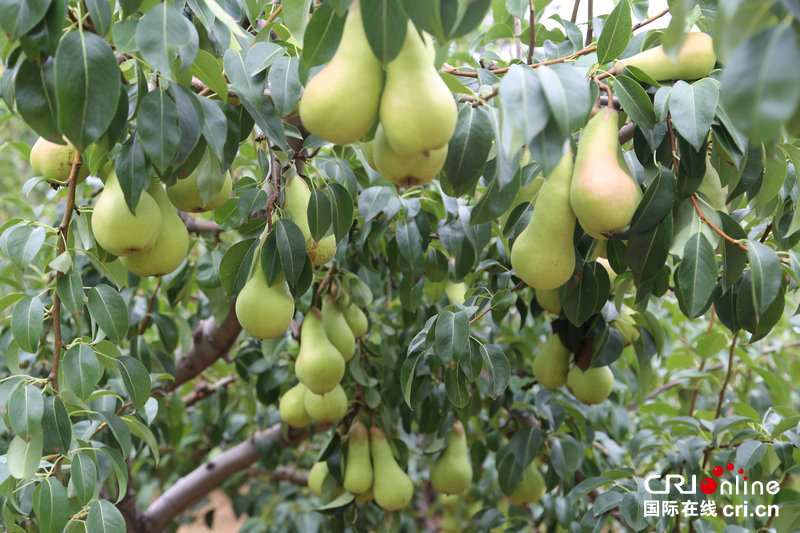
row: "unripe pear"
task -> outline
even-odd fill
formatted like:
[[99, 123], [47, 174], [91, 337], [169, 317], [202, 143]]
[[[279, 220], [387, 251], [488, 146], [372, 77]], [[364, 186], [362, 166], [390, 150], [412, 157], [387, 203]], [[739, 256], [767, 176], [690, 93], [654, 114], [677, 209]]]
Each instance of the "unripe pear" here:
[[348, 400], [344, 391], [339, 383], [332, 390], [321, 395], [317, 395], [309, 390], [305, 391], [304, 402], [305, 410], [312, 419], [320, 423], [332, 423], [338, 421], [346, 414], [348, 406]]
[[358, 504], [362, 504], [367, 503], [373, 500], [374, 494], [371, 487], [369, 490], [363, 493], [357, 494], [355, 496], [355, 502]]
[[307, 389], [302, 383], [299, 383], [288, 390], [281, 398], [279, 404], [279, 410], [282, 420], [288, 425], [292, 427], [303, 427], [311, 423], [312, 419], [307, 412], [305, 408], [305, 396]]
[[330, 63], [308, 82], [299, 104], [300, 116], [305, 127], [314, 135], [332, 143], [343, 144], [354, 142], [362, 137], [371, 129], [377, 117], [384, 77], [381, 63], [375, 56], [367, 40], [358, 3], [353, 2], [346, 20], [339, 45]]
[[162, 213], [157, 203], [147, 191], [142, 191], [134, 213], [130, 211], [115, 173], [110, 172], [104, 188], [98, 197], [93, 210], [91, 223], [93, 233], [98, 244], [113, 255], [123, 256], [146, 250], [154, 245], [161, 231], [162, 221]]
[[359, 307], [352, 303], [351, 305], [347, 306], [344, 312], [344, 316], [355, 338], [358, 339], [362, 338], [366, 333], [368, 329], [368, 319], [366, 315]]
[[[66, 183], [71, 172], [75, 153], [75, 148], [68, 140], [66, 145], [60, 145], [39, 137], [31, 149], [29, 160], [34, 173], [45, 178], [48, 182], [62, 184]], [[83, 182], [90, 172], [84, 163], [78, 171], [76, 184]]]
[[386, 138], [383, 127], [379, 125], [376, 132], [374, 142], [374, 159], [377, 171], [387, 180], [401, 187], [407, 187], [425, 184], [429, 182], [440, 172], [444, 165], [447, 156], [448, 148], [447, 144], [439, 148], [429, 150], [425, 152], [413, 155], [401, 155], [395, 151]]
[[523, 505], [537, 502], [545, 492], [546, 488], [546, 484], [535, 462], [531, 462], [524, 471], [521, 481], [509, 497], [509, 501], [514, 505]]
[[283, 274], [278, 275], [272, 284], [268, 284], [259, 259], [250, 278], [238, 294], [235, 306], [236, 316], [245, 331], [250, 335], [258, 339], [271, 339], [281, 336], [288, 328], [294, 316], [295, 309], [294, 302]]
[[362, 494], [371, 491], [373, 480], [373, 472], [370, 455], [369, 438], [368, 431], [361, 421], [355, 420], [351, 426], [348, 435], [348, 447], [343, 484], [345, 489], [354, 494]]
[[312, 238], [308, 220], [308, 207], [311, 195], [309, 187], [301, 177], [295, 176], [286, 181], [285, 188], [284, 212], [301, 230], [306, 240], [306, 249], [314, 267], [323, 265], [332, 260], [336, 252], [336, 241], [333, 235], [325, 236], [318, 242]]
[[573, 241], [575, 216], [570, 205], [570, 183], [572, 176], [572, 150], [567, 150], [551, 175], [547, 178], [538, 194], [530, 222], [514, 242], [511, 252], [511, 264], [518, 276], [529, 285], [537, 289], [547, 290], [556, 288], [567, 282], [573, 274], [576, 262]]
[[624, 59], [617, 62], [611, 70], [612, 75], [619, 75], [627, 65], [637, 67], [656, 81], [679, 79], [695, 80], [706, 76], [713, 70], [716, 60], [711, 36], [701, 32], [689, 32], [686, 37], [678, 53], [676, 62], [672, 60], [664, 51], [663, 46], [657, 46]]
[[329, 469], [326, 461], [321, 461], [314, 463], [309, 472], [308, 479], [308, 486], [312, 493], [318, 497], [322, 499], [323, 485], [325, 479], [329, 473]]
[[349, 361], [354, 355], [356, 346], [354, 335], [347, 322], [345, 317], [334, 298], [331, 294], [327, 294], [323, 299], [322, 310], [321, 312], [323, 325], [326, 335], [331, 342], [339, 351], [345, 362]]
[[570, 351], [562, 344], [558, 334], [554, 333], [549, 336], [545, 344], [534, 360], [533, 369], [534, 376], [541, 385], [550, 389], [555, 389], [566, 384], [569, 370]]
[[577, 399], [583, 403], [592, 405], [601, 403], [608, 398], [613, 389], [614, 381], [614, 377], [612, 372], [608, 366], [589, 368], [585, 372], [575, 365], [570, 370], [567, 377], [567, 384], [570, 390]]
[[439, 497], [439, 500], [443, 508], [448, 511], [455, 511], [458, 507], [461, 501], [461, 497], [454, 494], [444, 494]]
[[625, 347], [637, 341], [640, 337], [640, 331], [634, 317], [634, 311], [630, 308], [624, 305], [619, 314], [612, 322], [622, 336]]
[[186, 257], [189, 246], [189, 236], [186, 226], [169, 201], [163, 187], [160, 183], [154, 183], [149, 187], [148, 192], [155, 201], [159, 208], [162, 216], [161, 230], [153, 246], [147, 249], [121, 258], [122, 263], [132, 272], [140, 276], [161, 276], [171, 273], [181, 265]]
[[213, 210], [221, 206], [227, 201], [231, 194], [232, 188], [232, 180], [230, 174], [226, 173], [224, 182], [219, 192], [206, 203], [202, 200], [198, 186], [198, 181], [197, 172], [194, 171], [186, 177], [178, 180], [175, 184], [167, 187], [167, 194], [171, 203], [178, 209], [185, 212], [203, 212]]
[[340, 383], [345, 371], [345, 363], [341, 355], [325, 334], [321, 319], [321, 315], [317, 309], [313, 309], [305, 316], [301, 329], [300, 350], [295, 366], [295, 372], [299, 380], [314, 394], [324, 394], [330, 392]]
[[561, 310], [561, 304], [558, 289], [552, 289], [548, 290], [535, 290], [535, 297], [540, 307], [556, 315], [560, 314]]
[[409, 476], [397, 464], [386, 436], [378, 427], [371, 427], [370, 432], [370, 447], [374, 472], [373, 495], [376, 503], [385, 510], [390, 511], [400, 510], [410, 503], [413, 496], [413, 484]]
[[430, 480], [432, 485], [437, 491], [448, 494], [458, 494], [466, 491], [472, 480], [473, 472], [467, 447], [467, 443], [464, 425], [459, 421], [455, 421], [451, 430], [447, 447], [438, 459], [433, 464], [430, 471]]

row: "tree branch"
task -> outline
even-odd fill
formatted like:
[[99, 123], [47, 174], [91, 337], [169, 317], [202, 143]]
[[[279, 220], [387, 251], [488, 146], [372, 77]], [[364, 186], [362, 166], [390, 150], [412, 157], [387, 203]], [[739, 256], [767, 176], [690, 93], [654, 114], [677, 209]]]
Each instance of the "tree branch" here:
[[183, 396], [182, 401], [186, 407], [190, 407], [202, 399], [213, 394], [219, 390], [226, 388], [236, 381], [236, 377], [232, 375], [224, 377], [211, 385], [204, 383], [197, 383], [193, 391]]
[[213, 233], [218, 236], [221, 231], [220, 225], [212, 221], [198, 219], [182, 211], [177, 211], [177, 212], [184, 223], [187, 229], [191, 233]]

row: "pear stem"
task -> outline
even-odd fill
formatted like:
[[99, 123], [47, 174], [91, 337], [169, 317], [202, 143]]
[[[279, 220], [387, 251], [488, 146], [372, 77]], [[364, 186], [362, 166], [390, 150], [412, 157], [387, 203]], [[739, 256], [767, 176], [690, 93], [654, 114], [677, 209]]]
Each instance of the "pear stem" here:
[[148, 303], [147, 311], [138, 330], [138, 335], [141, 336], [149, 322], [150, 316], [154, 306], [156, 297], [163, 281], [160, 277]]
[[[470, 326], [476, 322], [491, 311], [493, 310], [493, 306], [490, 306], [472, 319], [470, 321]], [[511, 289], [512, 293], [517, 291], [527, 286], [524, 281], [520, 281], [516, 286]]]
[[314, 297], [311, 308], [317, 307], [317, 304], [321, 295], [324, 290], [331, 282], [333, 274], [337, 271], [335, 266], [331, 266], [326, 275], [322, 280], [319, 285]]

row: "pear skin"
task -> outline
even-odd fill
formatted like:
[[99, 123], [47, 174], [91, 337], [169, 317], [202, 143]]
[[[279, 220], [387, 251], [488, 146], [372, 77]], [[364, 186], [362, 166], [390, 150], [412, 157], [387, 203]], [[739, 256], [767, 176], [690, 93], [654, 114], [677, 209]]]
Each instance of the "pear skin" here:
[[344, 488], [348, 491], [354, 494], [362, 494], [371, 490], [373, 483], [373, 471], [371, 462], [369, 442], [369, 434], [367, 429], [360, 421], [356, 420], [351, 426], [348, 435], [348, 446], [346, 464], [343, 483]]
[[557, 315], [561, 313], [561, 304], [557, 288], [549, 290], [536, 290], [535, 297], [540, 307], [552, 313]]
[[609, 108], [604, 108], [588, 121], [579, 139], [570, 192], [570, 203], [573, 211], [585, 231], [595, 238], [606, 239], [604, 235], [620, 231], [629, 225], [642, 196], [640, 188], [634, 179], [630, 176], [622, 158], [617, 129], [617, 111]]
[[447, 145], [415, 155], [409, 156], [399, 155], [391, 146], [385, 136], [383, 128], [379, 125], [376, 132], [374, 142], [374, 159], [377, 171], [387, 180], [401, 187], [408, 187], [420, 185], [430, 182], [442, 169], [446, 160], [448, 149]]
[[331, 294], [327, 294], [323, 299], [322, 310], [322, 321], [325, 332], [328, 338], [331, 342], [339, 351], [345, 362], [349, 361], [355, 353], [356, 344], [354, 335], [343, 314], [334, 298]]
[[311, 423], [312, 419], [306, 411], [305, 406], [305, 396], [307, 389], [302, 383], [299, 383], [288, 390], [281, 398], [279, 404], [279, 410], [282, 420], [288, 425], [292, 427], [304, 427]]
[[345, 371], [345, 362], [341, 355], [334, 345], [330, 342], [325, 334], [320, 314], [317, 309], [313, 309], [305, 316], [301, 329], [300, 350], [295, 366], [295, 372], [299, 380], [314, 394], [322, 395], [331, 391], [340, 383]]
[[374, 54], [366, 38], [358, 2], [353, 2], [346, 20], [339, 45], [330, 63], [311, 79], [306, 86], [299, 104], [300, 117], [305, 128], [317, 137], [336, 144], [345, 144], [357, 141], [371, 129], [377, 118], [384, 77], [381, 63]]
[[161, 231], [162, 221], [162, 213], [157, 203], [147, 191], [142, 191], [134, 213], [130, 211], [115, 173], [110, 171], [103, 190], [97, 198], [93, 211], [91, 223], [93, 233], [98, 244], [110, 253], [117, 256], [124, 256], [147, 250], [155, 244]]
[[534, 461], [529, 464], [524, 471], [521, 481], [509, 497], [509, 501], [514, 505], [523, 505], [537, 502], [545, 492], [546, 486], [544, 479]]
[[368, 328], [368, 319], [366, 315], [359, 307], [354, 304], [350, 304], [344, 311], [344, 316], [353, 334], [356, 339], [362, 338], [367, 332]]
[[387, 140], [395, 152], [402, 156], [414, 156], [446, 146], [453, 134], [457, 120], [457, 107], [452, 94], [434, 66], [427, 48], [415, 27], [409, 19], [404, 43], [398, 55], [386, 66], [386, 82], [380, 103], [380, 120]]
[[409, 476], [400, 468], [393, 455], [389, 441], [383, 431], [373, 426], [370, 430], [370, 447], [372, 459], [374, 479], [373, 484], [373, 495], [376, 503], [383, 509], [387, 511], [395, 511], [405, 508], [413, 497], [413, 484]]
[[329, 469], [326, 461], [321, 461], [314, 463], [309, 472], [308, 479], [308, 486], [312, 493], [316, 495], [318, 498], [322, 498], [322, 488], [325, 479], [329, 473]]
[[[71, 172], [74, 159], [75, 150], [73, 145], [67, 141], [67, 145], [60, 145], [39, 137], [31, 149], [29, 160], [34, 173], [45, 178], [49, 183], [65, 184]], [[83, 182], [88, 175], [88, 168], [84, 163], [78, 171], [77, 183]]]
[[167, 194], [171, 203], [178, 209], [182, 211], [194, 213], [210, 211], [219, 207], [225, 203], [231, 195], [232, 187], [232, 180], [230, 174], [226, 173], [225, 180], [221, 189], [209, 202], [204, 203], [201, 197], [198, 187], [198, 180], [196, 171], [193, 171], [188, 177], [179, 180], [173, 185], [167, 187]]
[[450, 432], [448, 444], [441, 456], [435, 461], [430, 470], [430, 480], [432, 485], [437, 491], [447, 494], [459, 494], [468, 489], [472, 481], [473, 472], [467, 446], [467, 441], [463, 424], [456, 420]]
[[308, 207], [311, 195], [309, 187], [301, 177], [295, 176], [286, 181], [285, 188], [284, 212], [301, 230], [306, 240], [306, 249], [314, 267], [321, 266], [331, 261], [336, 253], [336, 241], [333, 235], [324, 236], [318, 243], [312, 238], [308, 220]]
[[569, 370], [570, 354], [569, 350], [562, 344], [558, 334], [552, 333], [549, 337], [542, 349], [535, 357], [533, 367], [533, 372], [534, 376], [541, 385], [549, 389], [556, 389], [566, 384]]
[[355, 496], [355, 502], [358, 504], [362, 504], [367, 503], [373, 500], [373, 493], [371, 487], [369, 490], [363, 493], [357, 494]]
[[519, 277], [529, 285], [538, 290], [548, 290], [557, 288], [567, 282], [574, 272], [576, 262], [572, 236], [575, 225], [575, 216], [570, 205], [570, 184], [572, 176], [572, 158], [571, 149], [567, 151], [544, 183], [538, 194], [531, 219], [527, 227], [522, 231], [513, 244], [510, 257], [512, 266]]
[[575, 364], [570, 370], [567, 377], [567, 384], [570, 390], [577, 399], [583, 403], [591, 405], [601, 403], [608, 398], [613, 389], [614, 381], [614, 377], [612, 372], [608, 366], [589, 368], [584, 372]]
[[716, 60], [711, 36], [701, 32], [689, 32], [686, 37], [678, 53], [676, 62], [672, 60], [664, 51], [663, 46], [659, 46], [649, 49], [617, 62], [611, 70], [612, 75], [620, 75], [626, 66], [635, 66], [657, 81], [677, 79], [693, 80], [705, 77], [713, 70]]
[[258, 339], [271, 339], [281, 336], [288, 328], [294, 316], [294, 301], [282, 273], [269, 285], [259, 262], [255, 266], [253, 273], [237, 296], [235, 307], [237, 317], [244, 330], [250, 335]]
[[332, 423], [338, 421], [346, 414], [348, 406], [348, 400], [346, 394], [339, 383], [332, 390], [322, 395], [318, 395], [308, 390], [305, 391], [304, 402], [305, 410], [313, 420], [322, 423]]

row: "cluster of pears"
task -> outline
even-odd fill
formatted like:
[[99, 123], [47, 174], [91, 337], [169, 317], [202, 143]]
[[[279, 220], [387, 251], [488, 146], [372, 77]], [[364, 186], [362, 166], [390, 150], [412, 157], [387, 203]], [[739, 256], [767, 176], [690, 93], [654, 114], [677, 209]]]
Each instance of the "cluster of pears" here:
[[[413, 484], [409, 476], [398, 464], [392, 451], [391, 445], [384, 432], [374, 425], [369, 430], [357, 419], [350, 427], [348, 434], [346, 460], [344, 464], [343, 489], [354, 494], [356, 503], [365, 503], [373, 500], [386, 511], [395, 511], [405, 508], [413, 497]], [[319, 497], [322, 497], [322, 486], [329, 472], [326, 462], [316, 462], [310, 472], [308, 482], [310, 490]], [[341, 487], [337, 487], [337, 492], [341, 491]]]
[[557, 333], [553, 333], [549, 337], [540, 351], [534, 359], [533, 370], [534, 376], [541, 385], [549, 389], [554, 389], [567, 385], [569, 389], [576, 398], [583, 403], [592, 405], [602, 403], [612, 393], [614, 382], [614, 375], [608, 366], [589, 368], [584, 370], [574, 363], [570, 368], [570, 350], [563, 345]]
[[[51, 142], [40, 136], [31, 149], [29, 157], [30, 164], [34, 173], [45, 178], [49, 183], [61, 185], [65, 184], [69, 178], [74, 160], [75, 150], [74, 146], [68, 141], [64, 145]], [[81, 184], [89, 174], [87, 166], [83, 165], [78, 171], [76, 181]]]
[[339, 45], [329, 64], [310, 80], [300, 102], [300, 116], [305, 127], [317, 137], [339, 144], [354, 143], [366, 135], [380, 118], [373, 140], [363, 146], [366, 159], [384, 178], [400, 186], [411, 186], [426, 183], [433, 179], [443, 166], [447, 155], [447, 145], [455, 129], [457, 118], [457, 108], [451, 93], [433, 65], [432, 47], [428, 46], [412, 23], [408, 20], [405, 41], [397, 56], [386, 65], [385, 80], [383, 67], [372, 51], [366, 37], [358, 2], [352, 2]]

